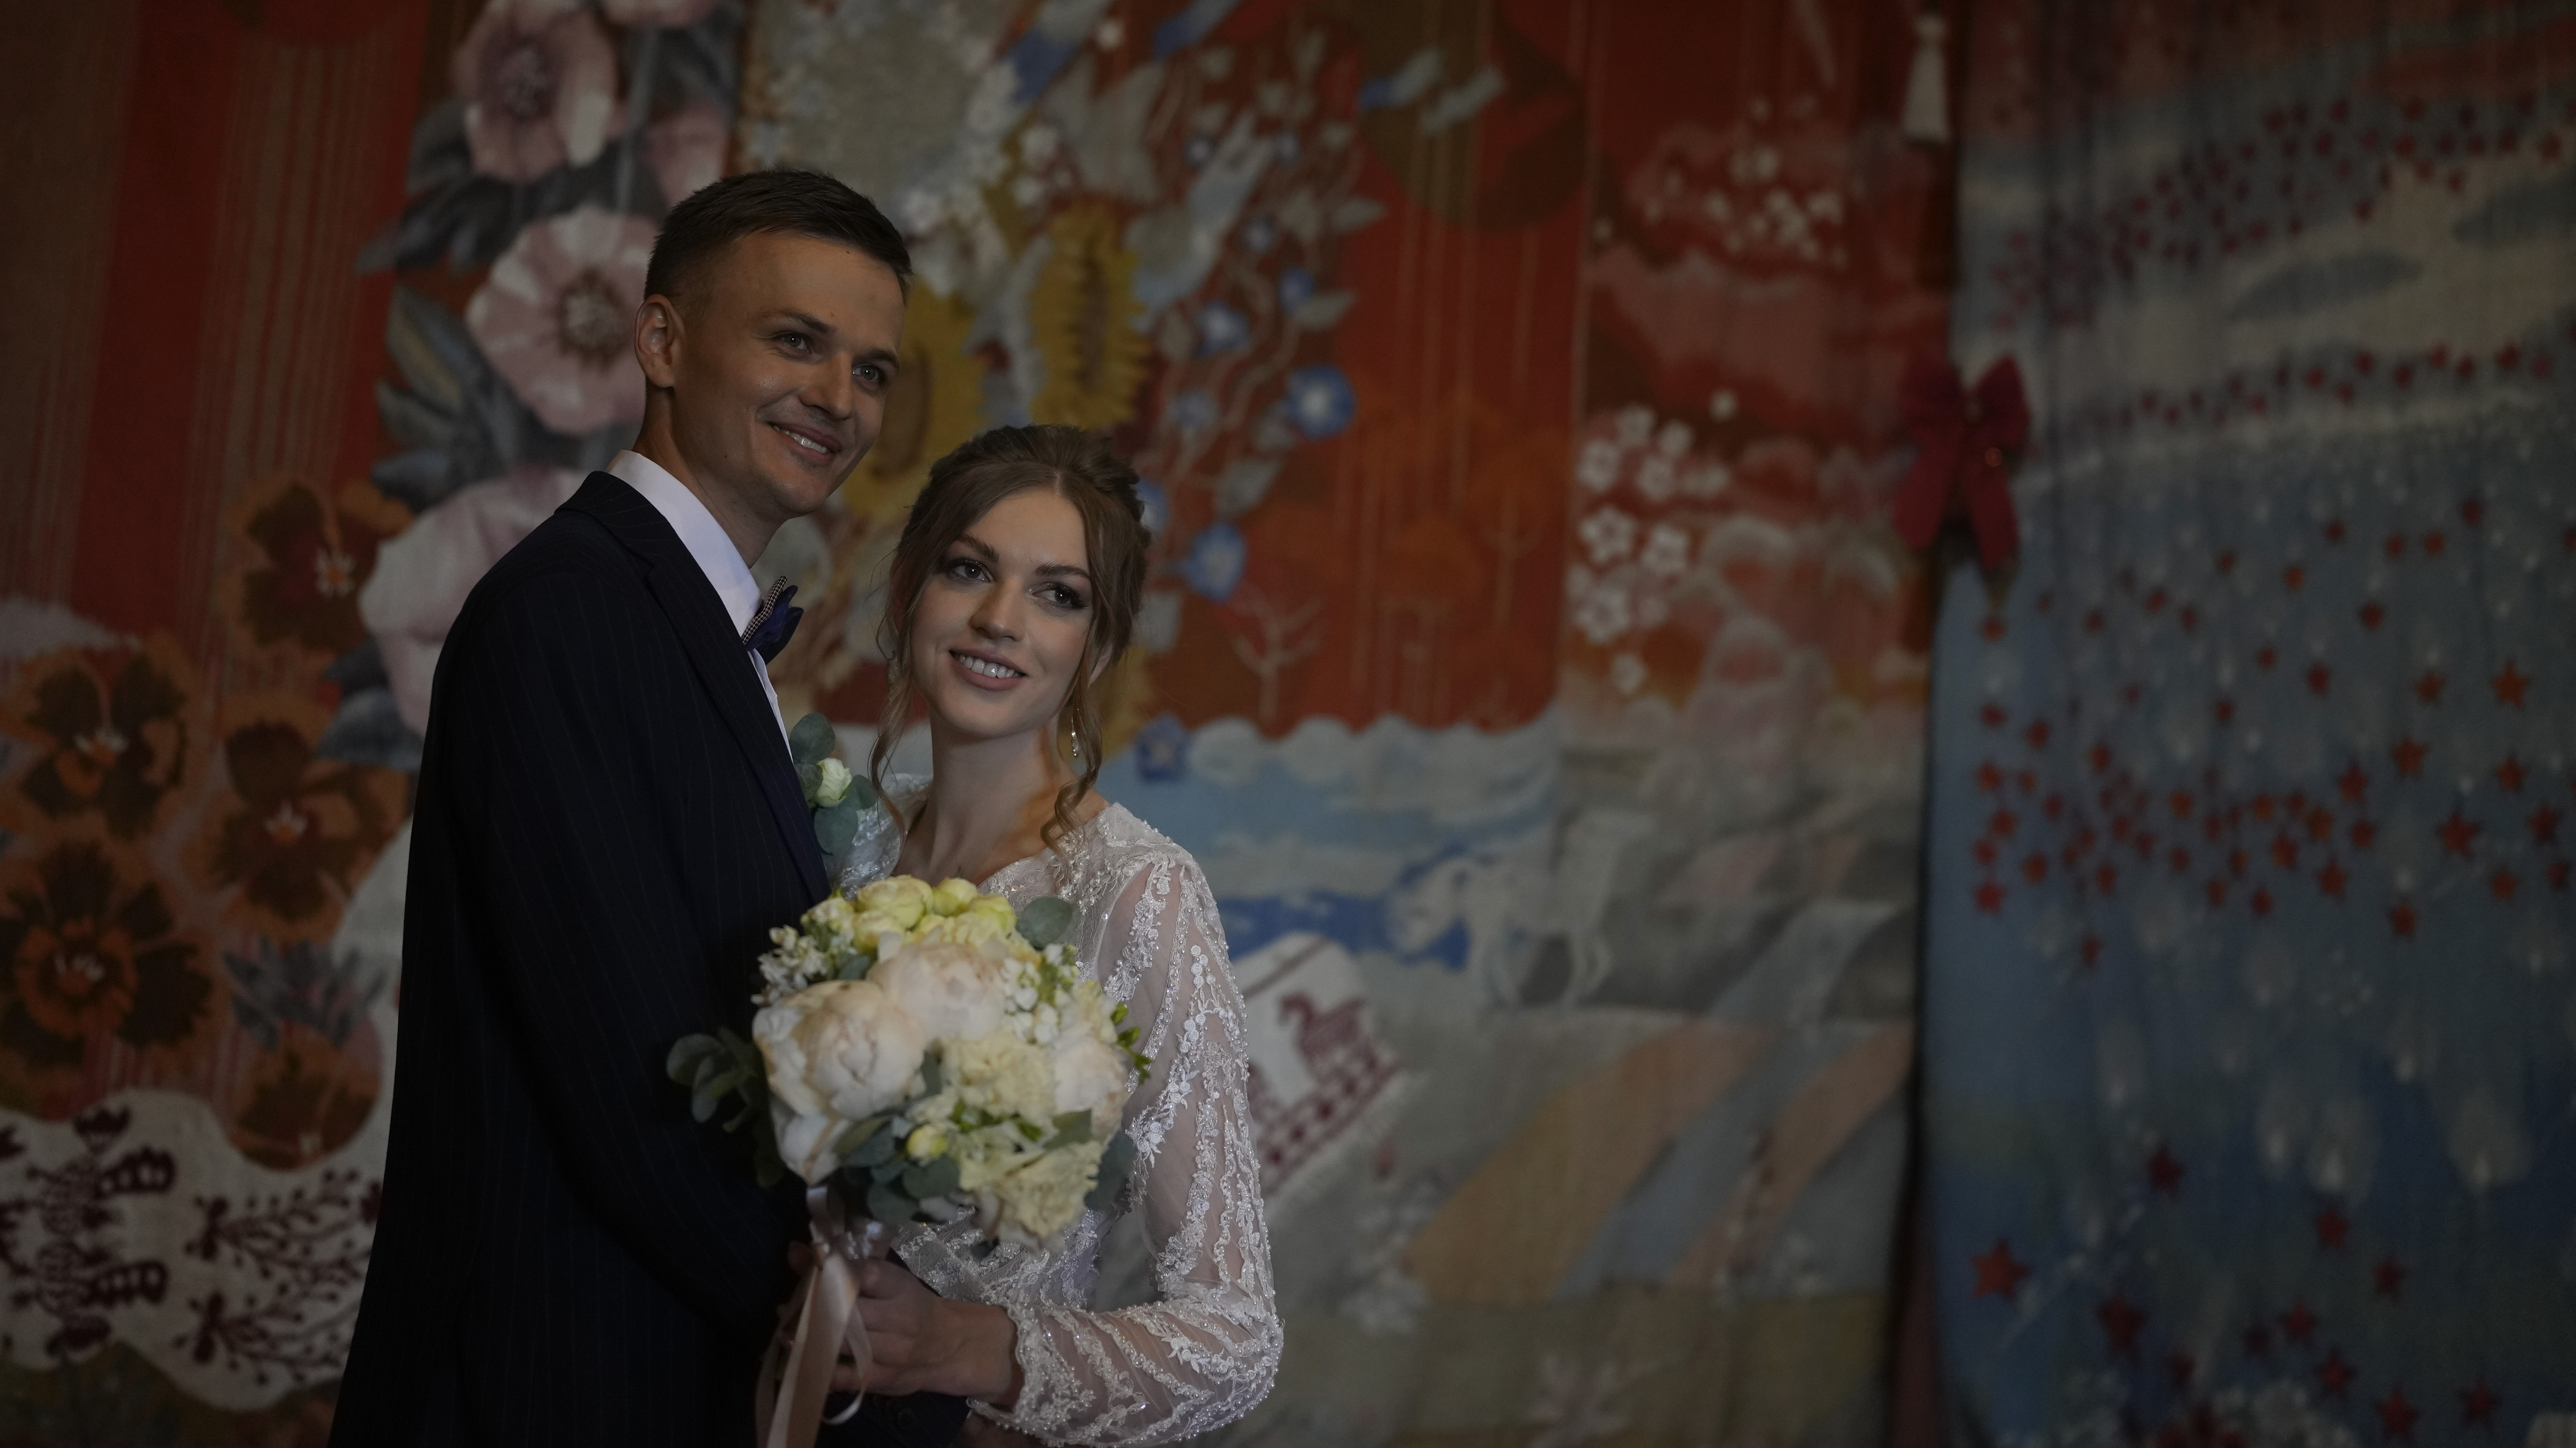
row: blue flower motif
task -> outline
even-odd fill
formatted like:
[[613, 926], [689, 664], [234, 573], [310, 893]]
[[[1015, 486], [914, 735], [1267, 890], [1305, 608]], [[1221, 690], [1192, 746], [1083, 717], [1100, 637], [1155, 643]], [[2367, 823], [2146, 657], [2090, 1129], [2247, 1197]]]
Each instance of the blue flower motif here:
[[1173, 715], [1165, 712], [1144, 725], [1134, 738], [1135, 762], [1139, 776], [1148, 781], [1161, 782], [1182, 778], [1187, 772], [1190, 737], [1189, 730]]
[[1141, 523], [1149, 538], [1159, 538], [1169, 520], [1169, 500], [1165, 491], [1156, 481], [1140, 477], [1135, 488], [1142, 514]]
[[1213, 602], [1224, 603], [1240, 583], [1246, 561], [1246, 546], [1243, 537], [1231, 524], [1216, 521], [1193, 538], [1187, 555], [1180, 566], [1180, 573], [1193, 589]]
[[1185, 433], [1200, 432], [1213, 425], [1218, 418], [1218, 407], [1211, 394], [1204, 389], [1191, 389], [1175, 396], [1166, 407], [1164, 417], [1167, 423]]
[[1277, 283], [1278, 302], [1284, 312], [1293, 313], [1312, 297], [1316, 289], [1314, 279], [1310, 272], [1303, 268], [1291, 267], [1282, 272]]
[[1250, 334], [1248, 322], [1240, 312], [1222, 303], [1212, 302], [1201, 308], [1197, 323], [1200, 336], [1199, 354], [1203, 356], [1234, 350], [1248, 342]]
[[1347, 379], [1339, 368], [1327, 363], [1299, 369], [1289, 375], [1282, 405], [1288, 420], [1311, 441], [1333, 437], [1349, 426], [1355, 411], [1355, 397]]
[[1258, 215], [1244, 223], [1242, 234], [1243, 244], [1250, 253], [1256, 255], [1264, 255], [1276, 244], [1277, 230], [1275, 222], [1268, 215]]

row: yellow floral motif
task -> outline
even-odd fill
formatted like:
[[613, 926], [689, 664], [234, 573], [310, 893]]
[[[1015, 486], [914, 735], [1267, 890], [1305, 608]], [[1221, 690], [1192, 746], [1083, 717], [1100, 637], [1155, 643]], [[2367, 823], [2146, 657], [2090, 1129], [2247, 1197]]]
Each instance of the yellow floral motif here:
[[968, 304], [919, 285], [908, 300], [895, 383], [886, 399], [877, 441], [844, 482], [840, 496], [851, 512], [875, 527], [897, 525], [924, 482], [931, 464], [979, 431], [983, 415], [982, 366], [965, 348], [976, 318]]
[[1031, 330], [1045, 367], [1045, 380], [1031, 406], [1032, 421], [1106, 430], [1129, 419], [1149, 350], [1147, 340], [1132, 326], [1139, 309], [1131, 289], [1137, 257], [1119, 243], [1116, 218], [1105, 206], [1078, 206], [1054, 218], [1048, 228], [1050, 253], [1038, 274], [1030, 303]]

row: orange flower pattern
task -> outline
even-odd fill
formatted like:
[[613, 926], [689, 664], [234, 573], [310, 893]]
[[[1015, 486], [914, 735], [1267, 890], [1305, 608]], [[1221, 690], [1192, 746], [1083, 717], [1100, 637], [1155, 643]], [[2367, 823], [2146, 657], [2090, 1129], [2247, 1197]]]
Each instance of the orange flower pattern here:
[[13, 870], [0, 911], [0, 959], [7, 962], [6, 984], [0, 984], [0, 1051], [39, 1071], [77, 1067], [93, 1042], [110, 1037], [137, 1048], [176, 1048], [188, 1042], [205, 1020], [212, 995], [199, 944], [178, 932], [167, 895], [158, 879], [102, 841], [72, 838]]
[[213, 807], [194, 847], [198, 871], [210, 886], [234, 893], [233, 914], [280, 939], [309, 939], [326, 933], [336, 920], [338, 906], [400, 822], [403, 786], [399, 774], [318, 758], [314, 747], [322, 726], [318, 708], [303, 699], [280, 697], [235, 707], [242, 719], [224, 737], [221, 752], [230, 794]]
[[0, 800], [0, 816], [13, 828], [31, 831], [94, 816], [119, 840], [132, 840], [148, 831], [177, 790], [194, 779], [188, 713], [194, 683], [169, 639], [161, 635], [139, 649], [105, 650], [66, 649], [37, 659], [26, 667], [0, 721], [0, 730], [33, 746], [38, 756]]

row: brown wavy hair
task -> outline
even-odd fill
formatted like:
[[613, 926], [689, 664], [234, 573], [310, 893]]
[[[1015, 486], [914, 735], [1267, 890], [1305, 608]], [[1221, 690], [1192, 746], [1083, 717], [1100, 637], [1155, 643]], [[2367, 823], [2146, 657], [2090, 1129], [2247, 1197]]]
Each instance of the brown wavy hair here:
[[1066, 425], [994, 428], [966, 442], [933, 465], [927, 482], [909, 512], [891, 561], [878, 643], [888, 666], [888, 690], [881, 728], [869, 763], [870, 779], [882, 795], [885, 769], [914, 708], [915, 692], [909, 673], [915, 615], [923, 590], [946, 550], [996, 504], [1021, 492], [1047, 487], [1074, 505], [1083, 520], [1094, 612], [1083, 654], [1059, 714], [1054, 747], [1060, 762], [1080, 768], [1076, 780], [1059, 790], [1041, 840], [1050, 848], [1073, 826], [1072, 811], [1091, 790], [1103, 763], [1097, 681], [1129, 645], [1143, 588], [1148, 545], [1135, 469], [1100, 437]]

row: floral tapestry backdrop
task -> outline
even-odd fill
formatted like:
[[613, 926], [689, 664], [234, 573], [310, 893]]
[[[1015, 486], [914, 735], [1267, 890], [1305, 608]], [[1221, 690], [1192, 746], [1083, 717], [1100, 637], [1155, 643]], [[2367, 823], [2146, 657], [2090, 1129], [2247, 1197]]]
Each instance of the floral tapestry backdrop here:
[[2555, 1444], [2576, 1434], [2576, 982], [2571, 968], [2570, 763], [2576, 717], [2576, 26], [2562, 10], [2490, 5], [2257, 4], [2203, 9], [2012, 0], [1978, 5], [1962, 164], [1960, 354], [1974, 369], [2010, 354], [2033, 384], [2033, 447], [2017, 481], [2026, 554], [2009, 587], [1954, 577], [1941, 615], [1929, 870], [1928, 1114], [1946, 1400], [1955, 1442], [2010, 1444]]
[[[783, 531], [756, 571], [793, 578], [815, 615], [772, 668], [787, 712], [824, 711], [863, 752], [886, 694], [875, 635], [886, 550], [931, 461], [985, 425], [1038, 420], [1103, 429], [1138, 460], [1156, 541], [1138, 648], [1116, 679], [1106, 790], [1198, 853], [1217, 891], [1251, 1017], [1252, 1084], [1289, 1336], [1278, 1392], [1228, 1439], [1269, 1444], [1868, 1444], [1878, 1436], [1909, 1071], [1927, 609], [1920, 571], [1884, 519], [1906, 457], [1896, 378], [1948, 334], [1946, 149], [1899, 134], [1908, 99], [1940, 116], [1939, 24], [1892, 0], [1604, 6], [1591, 0], [427, 0], [367, 7], [139, 0], [80, 22], [115, 86], [10, 102], [127, 146], [90, 278], [72, 289], [39, 410], [7, 551], [0, 1013], [0, 1441], [154, 1444], [317, 1441], [362, 1277], [390, 1079], [409, 787], [443, 635], [480, 574], [632, 435], [643, 393], [624, 338], [666, 206], [731, 168], [826, 168], [877, 198], [910, 236], [919, 270], [882, 440], [826, 510]], [[152, 228], [205, 238], [186, 466], [169, 466], [122, 416], [98, 338], [166, 268]], [[1101, 1305], [1149, 1290], [1144, 1245], [1117, 1240]], [[312, 128], [281, 98], [307, 94], [364, 120]]]

